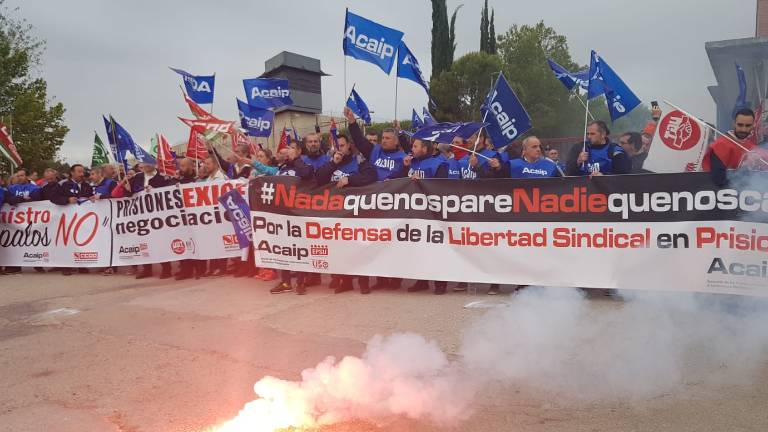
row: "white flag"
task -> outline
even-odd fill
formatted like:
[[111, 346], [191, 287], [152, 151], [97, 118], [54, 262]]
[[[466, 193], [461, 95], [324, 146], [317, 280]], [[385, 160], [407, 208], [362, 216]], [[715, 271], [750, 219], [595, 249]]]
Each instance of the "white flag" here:
[[662, 117], [658, 124], [643, 168], [650, 171], [660, 173], [674, 173], [696, 171], [701, 171], [701, 163], [707, 147], [711, 131], [697, 119], [689, 117], [677, 110], [673, 110]]

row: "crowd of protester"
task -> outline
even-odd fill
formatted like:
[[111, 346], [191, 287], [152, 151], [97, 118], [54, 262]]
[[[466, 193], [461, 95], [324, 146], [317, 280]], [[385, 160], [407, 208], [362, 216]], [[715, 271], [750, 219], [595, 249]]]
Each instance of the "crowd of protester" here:
[[[179, 184], [274, 175], [295, 176], [318, 185], [333, 185], [338, 188], [362, 186], [398, 178], [425, 179], [435, 178], [454, 179], [532, 178], [570, 176], [596, 176], [641, 173], [661, 111], [653, 110], [653, 121], [643, 131], [623, 133], [616, 142], [612, 140], [608, 126], [603, 121], [592, 121], [587, 125], [585, 145], [574, 145], [563, 161], [557, 148], [543, 148], [540, 138], [530, 136], [500, 151], [495, 149], [489, 138], [475, 135], [467, 140], [456, 138], [451, 145], [411, 139], [408, 133], [400, 130], [397, 123], [378, 134], [364, 131], [349, 107], [343, 111], [348, 123], [348, 135], [339, 134], [335, 144], [323, 139], [319, 133], [308, 133], [301, 142], [293, 140], [274, 155], [264, 147], [253, 154], [249, 145], [240, 145], [225, 157], [217, 150], [200, 162], [187, 158], [179, 159], [177, 176], [161, 175], [153, 164], [139, 164], [127, 170], [108, 165], [87, 169], [79, 164], [73, 165], [66, 174], [50, 169], [45, 170], [42, 178], [21, 168], [6, 180], [0, 177], [0, 205], [46, 200], [62, 206], [81, 201], [128, 197], [145, 190]], [[182, 260], [173, 275], [171, 263], [160, 263], [160, 279], [174, 278], [178, 280], [229, 275], [236, 277], [251, 277], [266, 281], [279, 280], [270, 292], [275, 294], [290, 292], [305, 294], [308, 288], [321, 285], [321, 274], [283, 270], [278, 273], [272, 269], [255, 267], [252, 247], [247, 260]], [[727, 183], [727, 170], [737, 168], [748, 151], [756, 146], [750, 139], [755, 120], [755, 114], [747, 108], [737, 111], [729, 138], [721, 137], [708, 148], [702, 165], [719, 187]], [[399, 290], [404, 282], [398, 278], [339, 275], [331, 275], [329, 286], [336, 294], [354, 290], [355, 280], [361, 293], [368, 294], [374, 290]], [[406, 289], [411, 292], [433, 289], [435, 294], [446, 294], [449, 281], [418, 280]], [[154, 276], [152, 264], [145, 264], [138, 268], [129, 265], [124, 271], [140, 279]], [[21, 267], [4, 267], [2, 274], [21, 274]], [[463, 282], [455, 284], [454, 291], [465, 291], [469, 284]], [[113, 267], [101, 270], [103, 275], [113, 275], [119, 270]], [[71, 275], [74, 269], [60, 268], [47, 271], [61, 271], [62, 275]], [[492, 284], [487, 293], [499, 294], [500, 285]], [[42, 267], [34, 267], [36, 272], [46, 272]], [[80, 268], [77, 272], [88, 273], [88, 269]]]

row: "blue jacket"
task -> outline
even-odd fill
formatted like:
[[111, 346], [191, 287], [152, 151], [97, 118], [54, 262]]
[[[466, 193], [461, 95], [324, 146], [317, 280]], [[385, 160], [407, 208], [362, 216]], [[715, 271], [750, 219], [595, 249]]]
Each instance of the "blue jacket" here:
[[19, 184], [10, 185], [7, 195], [7, 203], [14, 205], [24, 202], [31, 201], [36, 201], [40, 199], [40, 187], [33, 183], [25, 183]]

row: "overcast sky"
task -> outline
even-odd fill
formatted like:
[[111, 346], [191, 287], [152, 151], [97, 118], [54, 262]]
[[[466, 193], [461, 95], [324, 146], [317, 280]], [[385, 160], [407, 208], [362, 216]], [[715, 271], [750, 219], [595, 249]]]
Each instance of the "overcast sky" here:
[[[37, 35], [48, 42], [41, 72], [48, 83], [49, 95], [66, 106], [66, 122], [70, 129], [60, 153], [67, 161], [90, 162], [94, 129], [104, 136], [101, 113], [112, 114], [145, 148], [154, 132], [164, 133], [174, 143], [187, 138], [188, 129], [176, 117], [190, 115], [179, 92], [180, 77], [167, 68], [171, 65], [199, 75], [217, 73], [214, 114], [227, 119], [237, 119], [235, 97], [243, 97], [242, 79], [263, 74], [265, 60], [284, 50], [321, 59], [322, 70], [332, 75], [323, 79], [323, 112], [339, 113], [345, 101], [341, 44], [345, 6], [360, 15], [405, 32], [404, 39], [420, 62], [427, 78], [430, 74], [431, 2], [426, 0], [349, 1], [308, 1], [288, 0], [266, 1], [139, 0], [125, 1], [83, 0], [50, 1], [36, 0], [8, 0], [8, 7], [20, 6], [18, 14], [35, 26]], [[714, 117], [714, 105], [706, 87], [716, 83], [703, 46], [708, 41], [754, 36], [755, 0], [595, 0], [489, 1], [489, 6], [495, 8], [496, 34], [504, 33], [512, 24], [533, 24], [541, 20], [567, 38], [571, 54], [576, 62], [587, 65], [590, 48], [598, 51], [645, 103], [666, 98], [711, 122]], [[394, 73], [388, 77], [374, 65], [349, 58], [347, 73], [349, 87], [353, 83], [380, 120], [391, 120], [394, 109]], [[478, 50], [481, 0], [465, 0], [457, 21], [457, 56]], [[409, 118], [411, 108], [425, 106], [426, 96], [422, 89], [410, 81], [399, 81], [398, 117]], [[448, 0], [449, 13], [460, 2]]]

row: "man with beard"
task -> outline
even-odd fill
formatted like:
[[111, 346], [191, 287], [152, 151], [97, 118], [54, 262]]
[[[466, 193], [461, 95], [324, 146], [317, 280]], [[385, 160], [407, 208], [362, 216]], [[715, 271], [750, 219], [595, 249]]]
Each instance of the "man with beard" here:
[[[180, 262], [179, 270], [174, 277], [177, 280], [184, 280], [194, 277], [198, 278], [205, 273], [206, 261], [204, 260], [199, 260], [185, 259]], [[195, 161], [188, 158], [180, 159], [178, 172], [179, 178], [178, 183], [183, 184], [192, 183], [196, 182], [195, 171]], [[195, 272], [196, 269], [198, 270], [195, 276]]]
[[572, 148], [566, 165], [568, 175], [579, 176], [595, 176], [604, 175], [627, 174], [631, 172], [631, 159], [621, 147], [609, 139], [609, 130], [605, 122], [598, 120], [589, 123], [587, 129], [587, 141], [583, 145], [577, 145]]
[[755, 115], [751, 109], [745, 108], [737, 111], [733, 123], [733, 130], [728, 132], [729, 137], [721, 136], [712, 143], [705, 153], [702, 163], [702, 170], [710, 172], [710, 177], [715, 184], [719, 186], [724, 186], [727, 182], [727, 171], [739, 168], [742, 161], [747, 153], [753, 150], [756, 146], [750, 135], [754, 129]]
[[328, 163], [330, 159], [328, 155], [322, 152], [320, 137], [317, 133], [309, 133], [305, 137], [306, 154], [302, 155], [301, 158], [305, 164], [312, 166], [315, 171]]

